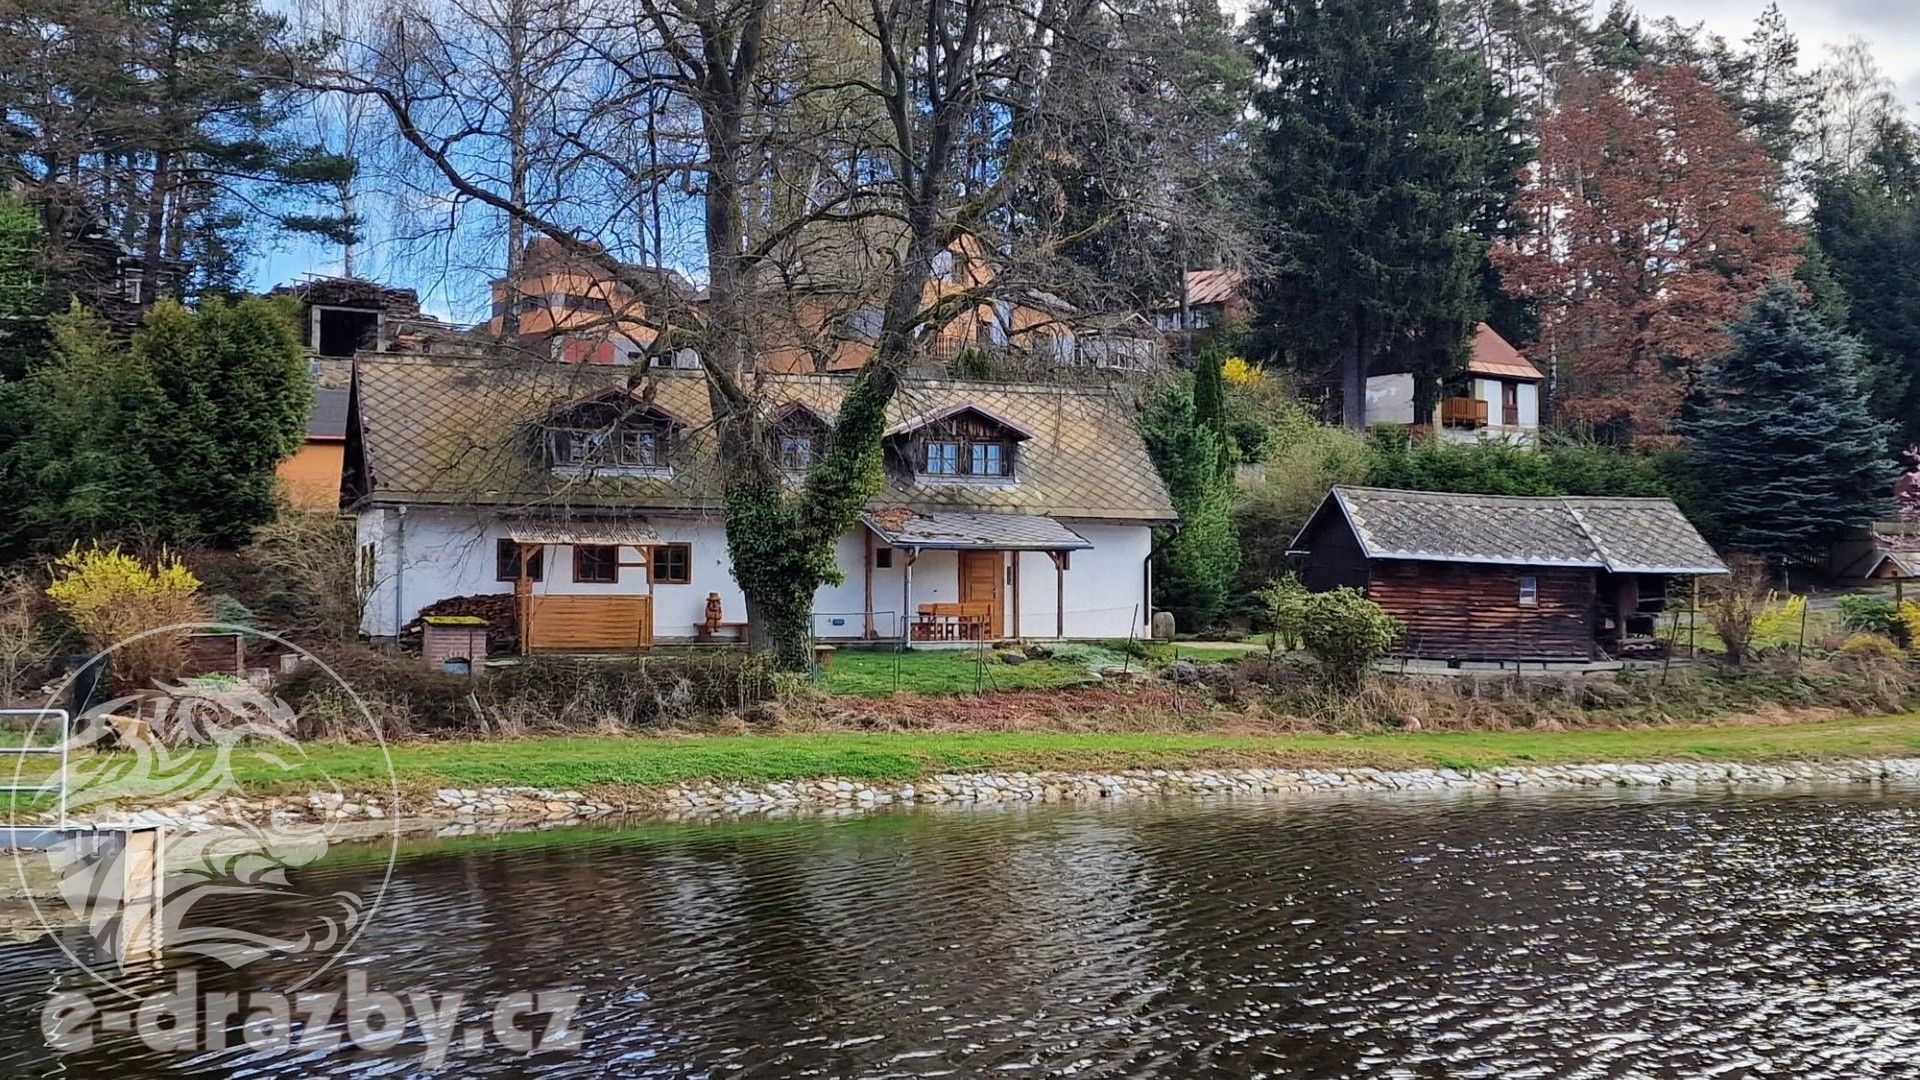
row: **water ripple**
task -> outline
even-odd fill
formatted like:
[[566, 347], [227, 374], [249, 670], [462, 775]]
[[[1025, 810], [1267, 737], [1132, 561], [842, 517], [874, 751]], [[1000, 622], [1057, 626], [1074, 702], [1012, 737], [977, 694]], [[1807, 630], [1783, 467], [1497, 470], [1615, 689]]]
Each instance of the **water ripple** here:
[[[381, 989], [464, 990], [467, 1019], [483, 1019], [485, 1004], [517, 990], [568, 987], [584, 994], [578, 1054], [537, 1058], [455, 1050], [449, 1075], [592, 1077], [1589, 1077], [1790, 1075], [1810, 1078], [1920, 1075], [1920, 795], [1834, 792], [1782, 795], [1285, 800], [902, 812], [853, 820], [658, 827], [434, 848], [407, 856], [353, 960]], [[50, 976], [71, 985], [43, 943], [0, 948], [0, 1066], [8, 1075], [401, 1076], [418, 1073], [417, 1041], [388, 1052], [264, 1055], [235, 1050], [163, 1058], [122, 1037], [56, 1061], [39, 1044], [38, 1019]], [[334, 859], [298, 877], [310, 896], [356, 887], [372, 869]], [[273, 967], [202, 978], [233, 990], [281, 983], [292, 969]]]

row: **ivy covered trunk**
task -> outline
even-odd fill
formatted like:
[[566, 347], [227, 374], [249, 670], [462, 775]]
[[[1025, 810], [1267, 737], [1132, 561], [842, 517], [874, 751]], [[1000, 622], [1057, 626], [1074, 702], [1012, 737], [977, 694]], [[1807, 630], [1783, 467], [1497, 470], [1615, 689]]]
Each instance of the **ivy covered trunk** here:
[[862, 371], [852, 383], [821, 454], [797, 492], [785, 483], [772, 455], [763, 413], [744, 400], [719, 425], [724, 458], [729, 463], [726, 484], [726, 528], [734, 575], [747, 600], [749, 647], [772, 654], [780, 670], [805, 670], [810, 662], [812, 605], [815, 592], [822, 584], [840, 584], [845, 579], [836, 557], [838, 537], [853, 525], [882, 482], [881, 450], [886, 408], [899, 382], [890, 365], [874, 364]]

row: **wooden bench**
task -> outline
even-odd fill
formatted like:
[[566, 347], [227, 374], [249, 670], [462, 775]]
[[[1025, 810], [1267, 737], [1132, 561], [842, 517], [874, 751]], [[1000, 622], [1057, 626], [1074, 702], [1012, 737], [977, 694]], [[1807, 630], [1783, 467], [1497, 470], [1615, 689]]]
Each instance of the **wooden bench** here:
[[744, 621], [717, 620], [698, 623], [694, 628], [696, 641], [705, 643], [718, 642], [744, 642], [746, 638], [748, 623]]
[[915, 641], [977, 641], [987, 639], [993, 604], [983, 601], [921, 604], [917, 609], [917, 616], [910, 628], [910, 638]]

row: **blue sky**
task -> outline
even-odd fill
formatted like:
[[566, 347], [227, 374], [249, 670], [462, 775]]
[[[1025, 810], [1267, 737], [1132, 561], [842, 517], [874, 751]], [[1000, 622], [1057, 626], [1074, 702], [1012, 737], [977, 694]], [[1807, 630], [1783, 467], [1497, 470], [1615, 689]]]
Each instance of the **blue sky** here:
[[[1800, 37], [1803, 66], [1817, 66], [1826, 47], [1859, 35], [1870, 42], [1882, 66], [1899, 86], [1901, 99], [1912, 112], [1920, 98], [1920, 0], [1778, 0], [1787, 24]], [[382, 252], [377, 244], [362, 254], [358, 273], [420, 290], [424, 309], [440, 317], [461, 320], [483, 319], [486, 302], [485, 275], [468, 270], [431, 274], [401, 272], [396, 267], [383, 267]], [[1736, 41], [1746, 37], [1768, 0], [1641, 0], [1636, 6], [1648, 17], [1672, 16], [1688, 23], [1703, 22], [1708, 29]], [[338, 273], [341, 253], [333, 246], [289, 240], [274, 248], [258, 252], [251, 265], [252, 286], [261, 290], [308, 274]], [[446, 264], [484, 262], [481, 252], [464, 251], [460, 260], [448, 258]], [[1224, 0], [1229, 8], [1248, 9], [1254, 0]], [[1604, 8], [1604, 0], [1596, 0], [1595, 8]]]

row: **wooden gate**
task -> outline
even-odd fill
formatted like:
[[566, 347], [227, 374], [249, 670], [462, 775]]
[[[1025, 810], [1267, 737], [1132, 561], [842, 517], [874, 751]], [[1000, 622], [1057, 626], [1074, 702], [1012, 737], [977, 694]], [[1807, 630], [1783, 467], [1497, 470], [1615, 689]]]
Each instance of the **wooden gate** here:
[[535, 595], [525, 598], [529, 615], [524, 631], [525, 647], [530, 651], [584, 651], [615, 652], [651, 649], [653, 641], [652, 598], [646, 595]]

